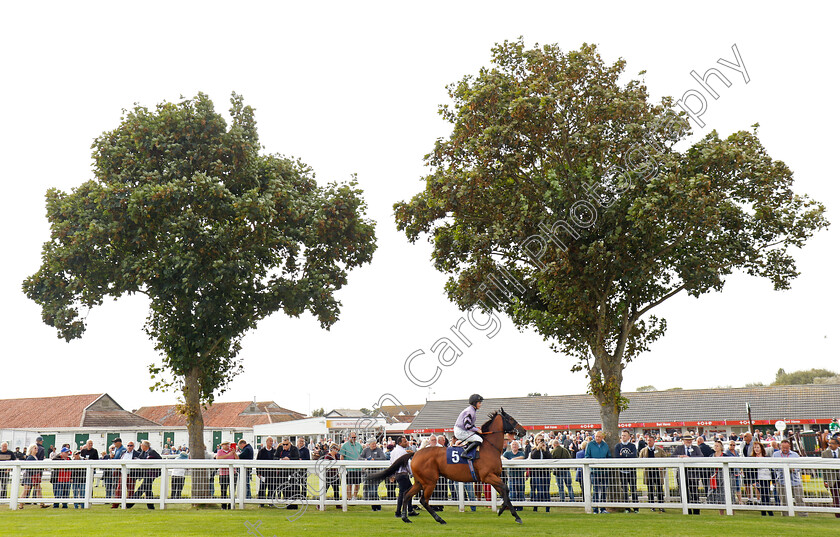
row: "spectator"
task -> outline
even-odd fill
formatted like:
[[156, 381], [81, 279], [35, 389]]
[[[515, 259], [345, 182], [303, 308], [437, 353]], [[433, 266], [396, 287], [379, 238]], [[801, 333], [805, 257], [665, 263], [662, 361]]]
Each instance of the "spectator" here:
[[[170, 497], [173, 499], [181, 499], [184, 486], [185, 483], [186, 469], [182, 467], [183, 468], [173, 468], [171, 471], [170, 490], [171, 489]], [[187, 460], [189, 457], [186, 452], [180, 451], [176, 458], [179, 460]]]
[[15, 450], [15, 456], [17, 460], [25, 460], [26, 456], [23, 452], [22, 452], [20, 447], [16, 447]]
[[[382, 449], [377, 446], [376, 438], [369, 438], [367, 446], [362, 450], [361, 458], [368, 461], [375, 460], [373, 461], [388, 460]], [[364, 486], [363, 497], [367, 500], [379, 500], [378, 492], [378, 488], [381, 481], [375, 482], [366, 482]], [[371, 505], [371, 511], [381, 511], [381, 505]], [[370, 474], [375, 473], [377, 470], [375, 469], [366, 473]]]
[[[771, 490], [772, 476], [771, 471], [768, 467], [757, 468], [756, 475], [757, 485], [759, 492], [761, 505], [771, 505]], [[765, 450], [759, 441], [753, 443], [752, 457], [766, 457]], [[773, 516], [773, 510], [767, 510], [767, 511], [761, 510], [761, 516]]]
[[[412, 485], [408, 475], [409, 475], [407, 463], [399, 467], [396, 472], [397, 482], [399, 489], [395, 514], [395, 517], [401, 518], [401, 512], [405, 495]], [[400, 436], [397, 440], [397, 444], [392, 453], [392, 460], [396, 460], [407, 454], [408, 442], [405, 436]], [[420, 515], [412, 509], [411, 500], [409, 500], [407, 511], [410, 517]]]
[[[258, 467], [256, 471], [259, 481], [258, 499], [266, 499], [268, 493], [272, 497], [278, 485], [277, 470], [273, 468]], [[257, 460], [266, 461], [270, 461], [275, 459], [276, 450], [274, 446], [274, 437], [268, 436], [265, 440], [265, 444], [257, 453]], [[261, 507], [266, 507], [269, 505], [261, 504]]]
[[[695, 504], [699, 503], [699, 483], [702, 478], [702, 472], [690, 465], [686, 470], [686, 485], [688, 502]], [[690, 434], [682, 435], [682, 440], [683, 444], [674, 448], [673, 456], [681, 458], [702, 457], [702, 453], [698, 447], [692, 447], [693, 438]], [[689, 515], [699, 515], [699, 509], [688, 509]]]
[[[5, 466], [4, 462], [13, 462], [17, 460], [17, 458], [14, 452], [8, 449], [8, 443], [3, 441], [0, 445], [0, 465]], [[0, 498], [7, 498], [7, 491], [10, 479], [10, 469], [6, 468], [2, 468], [0, 471]]]
[[[661, 467], [650, 467], [644, 469], [644, 479], [648, 494], [648, 502], [664, 504], [664, 486], [666, 474], [666, 470]], [[656, 445], [656, 441], [652, 434], [647, 434], [645, 440], [646, 446], [639, 451], [638, 458], [659, 458], [668, 457], [662, 448]], [[659, 511], [665, 513], [664, 508], [660, 508]], [[656, 511], [652, 507], [651, 511]]]
[[[86, 472], [85, 468], [74, 464], [71, 471], [70, 481], [74, 500], [78, 500], [74, 504], [74, 509], [84, 508], [84, 503], [78, 502], [79, 499], [83, 499], [85, 495], [85, 486]], [[75, 451], [73, 454], [72, 460], [82, 460], [80, 451]]]
[[[710, 470], [710, 476], [706, 486], [707, 490], [707, 503], [718, 504], [725, 504], [725, 486], [723, 482], [723, 476], [722, 469], [718, 468], [714, 468]], [[714, 444], [712, 457], [722, 457], [726, 456], [724, 452], [723, 443], [719, 440], [715, 440]], [[725, 515], [725, 510], [719, 509], [719, 515]]]
[[[594, 441], [587, 444], [584, 457], [586, 458], [603, 459], [611, 457], [611, 451], [604, 439], [604, 435], [603, 431], [599, 430], [595, 434]], [[605, 491], [606, 491], [608, 477], [606, 469], [593, 468], [591, 472], [592, 485], [594, 490], [593, 499], [594, 502], [602, 502], [606, 501]], [[594, 513], [607, 514], [606, 508], [595, 507]]]
[[[572, 483], [571, 472], [571, 468], [562, 467], [554, 469], [555, 477], [559, 492], [560, 501], [565, 501], [565, 492], [568, 491], [569, 502], [574, 502], [575, 498]], [[571, 459], [572, 455], [559, 439], [555, 439], [552, 443], [552, 448], [551, 455], [553, 459]], [[568, 439], [563, 435], [564, 439]]]
[[[71, 468], [63, 466], [51, 469], [51, 480], [53, 488], [53, 493], [54, 499], [66, 499], [70, 497]], [[69, 447], [62, 447], [56, 460], [65, 461], [69, 461], [71, 454]], [[61, 504], [61, 508], [68, 508], [68, 503], [65, 502]], [[59, 508], [59, 502], [53, 503], [53, 508]]]
[[[125, 447], [121, 449], [121, 442], [119, 438], [114, 441], [115, 446], [120, 446], [115, 449], [115, 458], [122, 460], [132, 460], [139, 457], [139, 452], [134, 449], [135, 445], [133, 442], [128, 442]], [[134, 494], [136, 482], [136, 471], [129, 471], [127, 477], [126, 498], [132, 498]], [[120, 499], [122, 495], [121, 486], [122, 488], [121, 471], [118, 467], [116, 470], [117, 488], [114, 495]], [[125, 508], [132, 508], [134, 503], [127, 503]], [[112, 508], [118, 507], [118, 504], [112, 504]]]
[[[577, 481], [582, 494], [583, 494], [584, 490], [583, 479], [583, 467], [577, 467], [576, 472], [576, 476], [575, 480]], [[575, 459], [581, 459], [585, 457], [585, 450], [589, 442], [585, 440], [580, 443], [580, 448], [575, 454]]]
[[[242, 460], [254, 460], [254, 452], [252, 446], [244, 439], [240, 439], [238, 443], [238, 458]], [[251, 499], [251, 474], [252, 470], [249, 468], [245, 468], [245, 479], [246, 499]]]
[[[525, 468], [518, 466], [516, 467], [511, 467], [507, 469], [511, 501], [525, 501]], [[520, 445], [518, 441], [514, 440], [510, 446], [510, 450], [504, 452], [503, 457], [508, 460], [525, 460], [524, 451], [520, 450]], [[516, 505], [515, 510], [520, 511], [524, 508]]]
[[[730, 478], [732, 489], [735, 493], [738, 504], [743, 504], [741, 490], [743, 473], [741, 469], [730, 467]], [[735, 440], [730, 440], [728, 449], [724, 452], [724, 456], [733, 457], [738, 456], [737, 446]]]
[[93, 440], [89, 439], [84, 446], [80, 451], [80, 458], [83, 460], [99, 460], [99, 455], [97, 450], [93, 446]]
[[[635, 468], [619, 468], [619, 490], [621, 491], [624, 503], [638, 503], [637, 482], [637, 473]], [[638, 456], [636, 445], [632, 442], [630, 431], [625, 429], [621, 432], [620, 441], [614, 448], [614, 458], [632, 459], [636, 459]], [[638, 508], [631, 509], [625, 507], [625, 513], [639, 513]]]
[[[531, 501], [536, 501], [545, 502], [550, 501], [550, 470], [544, 467], [530, 468]], [[546, 442], [542, 434], [538, 434], [535, 439], [535, 445], [530, 454], [530, 459], [535, 460], [544, 460], [552, 458]], [[545, 507], [546, 512], [550, 512], [550, 507]], [[535, 513], [538, 509], [536, 506], [533, 509]]]
[[[336, 502], [340, 500], [339, 485], [340, 487], [340, 477], [338, 469], [333, 467], [332, 463], [327, 463], [327, 468], [325, 472], [325, 489], [324, 491], [325, 497], [331, 487], [332, 488], [333, 494], [333, 498]], [[328, 452], [322, 459], [329, 461], [334, 461], [339, 460], [339, 446], [336, 444], [331, 444]], [[336, 509], [342, 509], [342, 505], [336, 505]]]
[[[225, 500], [222, 504], [222, 509], [230, 509], [231, 505], [229, 500], [230, 496], [229, 489], [231, 483], [230, 478], [230, 468], [227, 466], [220, 466], [218, 471], [220, 490], [220, 496]], [[215, 457], [218, 460], [234, 460], [237, 458], [235, 450], [229, 441], [223, 441], [220, 445]]]
[[[351, 432], [348, 439], [341, 447], [339, 451], [342, 460], [346, 460], [353, 461], [357, 460], [361, 457], [362, 447], [357, 441], [357, 432]], [[357, 469], [348, 469], [347, 474], [347, 485], [346, 498], [350, 500], [356, 498], [363, 475], [363, 473]]]
[[[794, 498], [794, 506], [803, 506], [803, 487], [800, 469], [790, 468], [791, 482], [791, 486]], [[780, 441], [780, 449], [773, 454], [773, 458], [799, 458], [798, 454], [790, 450], [791, 444], [790, 440], [785, 438]], [[785, 491], [785, 477], [786, 471], [782, 468], [776, 468], [776, 490]], [[782, 501], [781, 505], [787, 505], [787, 495], [783, 492], [781, 495]], [[807, 513], [799, 512], [799, 516], [808, 517]], [[783, 517], [786, 513], [782, 510]]]
[[[833, 469], [825, 470], [823, 475], [825, 488], [829, 489], [832, 499], [832, 505], [836, 508], [840, 508], [840, 471]], [[827, 458], [840, 459], [840, 439], [833, 437], [828, 441], [828, 448], [821, 453], [821, 458]], [[840, 518], [840, 513], [835, 513], [835, 518]]]
[[[152, 489], [154, 480], [161, 476], [161, 472], [159, 468], [146, 468], [140, 470], [139, 476], [142, 480], [135, 497], [141, 497], [148, 500], [154, 498]], [[144, 439], [141, 443], [141, 449], [137, 458], [145, 460], [159, 460], [163, 457], [151, 448], [150, 442]], [[153, 503], [146, 503], [148, 509], [154, 509]]]
[[[746, 468], [742, 471], [744, 482], [744, 484], [749, 500], [752, 500], [754, 496], [754, 487], [757, 482], [757, 469], [753, 468]], [[742, 447], [742, 454], [745, 458], [751, 456], [753, 448], [753, 436], [750, 432], [746, 432], [743, 437], [744, 444]]]
[[[296, 483], [297, 479], [295, 470], [284, 468], [279, 471], [279, 485], [280, 489], [275, 495], [276, 498], [281, 497], [286, 500], [291, 500], [296, 496], [297, 488]], [[275, 458], [279, 460], [300, 460], [300, 455], [296, 447], [292, 445], [289, 437], [283, 437], [280, 446], [276, 449]], [[297, 505], [290, 503], [285, 507], [288, 509], [298, 509]]]
[[[41, 468], [30, 468], [28, 466], [22, 470], [22, 478], [21, 483], [23, 487], [20, 498], [24, 499], [28, 498], [30, 492], [34, 490], [35, 483], [37, 475], [37, 482], [40, 483], [41, 473]], [[39, 459], [37, 459], [38, 448], [37, 444], [32, 444], [27, 451], [25, 461], [35, 462]], [[18, 508], [22, 509], [24, 505], [23, 503], [19, 503]]]

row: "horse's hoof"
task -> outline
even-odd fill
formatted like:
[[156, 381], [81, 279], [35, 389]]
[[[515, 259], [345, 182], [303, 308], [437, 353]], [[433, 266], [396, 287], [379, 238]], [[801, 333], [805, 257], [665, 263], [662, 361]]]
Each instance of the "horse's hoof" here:
[[412, 523], [414, 522], [406, 517], [403, 517], [402, 520], [403, 522], [408, 523]]
[[521, 518], [517, 518], [515, 519], [517, 523], [522, 524], [523, 524], [523, 522]]
[[446, 523], [446, 521], [442, 519], [440, 519], [437, 521], [441, 524], [445, 525]]

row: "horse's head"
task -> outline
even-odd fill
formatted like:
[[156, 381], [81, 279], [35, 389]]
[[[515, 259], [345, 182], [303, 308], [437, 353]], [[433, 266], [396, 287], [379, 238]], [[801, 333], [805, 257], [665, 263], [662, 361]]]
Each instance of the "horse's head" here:
[[502, 418], [503, 426], [503, 430], [505, 434], [511, 433], [518, 437], [522, 437], [526, 435], [526, 430], [511, 416], [505, 412], [501, 407], [499, 413]]

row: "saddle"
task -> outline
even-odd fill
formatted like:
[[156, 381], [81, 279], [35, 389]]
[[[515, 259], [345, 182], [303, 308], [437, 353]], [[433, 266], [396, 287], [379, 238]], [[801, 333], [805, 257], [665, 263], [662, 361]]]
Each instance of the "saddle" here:
[[447, 464], [468, 464], [472, 479], [477, 482], [478, 479], [473, 466], [473, 460], [478, 460], [480, 453], [480, 446], [476, 447], [473, 453], [473, 459], [467, 459], [462, 457], [464, 450], [464, 448], [460, 446], [455, 446], [446, 448], [446, 460]]

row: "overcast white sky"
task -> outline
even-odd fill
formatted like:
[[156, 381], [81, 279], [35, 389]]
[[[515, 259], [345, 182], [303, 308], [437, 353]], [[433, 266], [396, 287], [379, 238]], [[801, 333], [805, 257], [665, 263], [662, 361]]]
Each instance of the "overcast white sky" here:
[[[647, 69], [646, 82], [654, 99], [700, 88], [688, 73], [718, 66], [733, 83], [712, 100], [696, 137], [715, 129], [723, 136], [760, 121], [759, 135], [772, 157], [786, 162], [795, 173], [796, 189], [824, 202], [835, 225], [796, 254], [801, 275], [788, 292], [774, 292], [769, 282], [738, 275], [730, 278], [722, 293], [671, 299], [655, 311], [669, 320], [667, 335], [625, 371], [626, 390], [641, 386], [698, 388], [772, 381], [777, 369], [839, 368], [836, 260], [840, 235], [840, 189], [836, 172], [838, 4], [795, 13], [791, 4], [704, 3], [681, 6], [671, 3], [477, 3], [425, 2], [411, 9], [395, 3], [310, 3], [303, 7], [247, 3], [146, 2], [131, 8], [116, 4], [20, 3], [5, 7], [0, 53], [4, 115], [0, 149], [6, 191], [2, 222], [4, 253], [0, 277], [4, 357], [0, 382], [0, 398], [107, 392], [126, 408], [174, 402], [175, 394], [149, 392], [148, 365], [157, 357], [142, 329], [147, 309], [142, 297], [122, 298], [90, 312], [85, 337], [67, 344], [40, 320], [40, 309], [21, 294], [21, 281], [39, 268], [41, 245], [49, 237], [43, 196], [50, 186], [69, 190], [91, 177], [90, 145], [96, 136], [117, 126], [123, 108], [207, 92], [225, 112], [231, 91], [240, 92], [256, 111], [261, 142], [267, 150], [301, 158], [316, 170], [319, 180], [345, 180], [356, 172], [377, 225], [378, 249], [371, 264], [350, 274], [340, 321], [327, 333], [309, 316], [294, 320], [277, 313], [245, 337], [242, 354], [245, 369], [220, 401], [263, 399], [303, 412], [320, 407], [371, 407], [385, 391], [407, 404], [432, 399], [465, 398], [476, 390], [486, 397], [521, 396], [534, 391], [561, 394], [585, 392], [585, 375], [569, 372], [573, 359], [553, 353], [536, 333], [518, 333], [506, 318], [492, 341], [467, 326], [474, 344], [426, 390], [407, 381], [402, 366], [410, 352], [423, 348], [428, 355], [414, 362], [418, 378], [434, 372], [429, 348], [462, 315], [443, 295], [444, 276], [431, 268], [429, 244], [410, 245], [393, 224], [392, 205], [422, 189], [423, 156], [449, 128], [435, 112], [448, 99], [444, 86], [489, 64], [492, 44], [522, 35], [528, 43], [558, 43], [565, 51], [596, 42], [608, 62], [624, 56], [629, 76]], [[719, 57], [733, 62], [731, 45], [737, 44], [751, 81], [715, 63]]]

